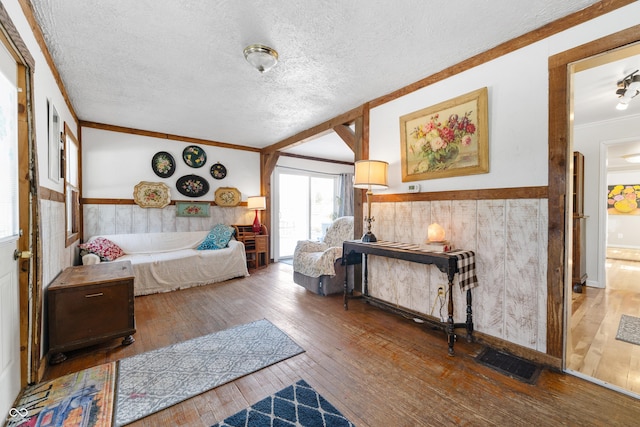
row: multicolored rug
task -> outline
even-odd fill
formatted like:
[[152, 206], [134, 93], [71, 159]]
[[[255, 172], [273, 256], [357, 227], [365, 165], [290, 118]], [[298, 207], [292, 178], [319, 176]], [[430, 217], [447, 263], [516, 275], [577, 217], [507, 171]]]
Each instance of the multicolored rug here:
[[332, 405], [302, 379], [296, 383], [276, 393], [212, 426], [213, 427], [284, 427], [289, 426], [310, 427], [351, 427], [355, 426]]
[[640, 318], [628, 315], [623, 314], [620, 321], [619, 326], [616, 337], [616, 339], [638, 345], [640, 345]]
[[32, 386], [25, 390], [15, 410], [11, 412], [6, 427], [23, 427], [46, 426], [56, 427], [67, 426], [100, 427], [108, 427], [112, 425], [112, 417], [116, 364], [112, 362], [91, 368]]
[[264, 319], [257, 321], [124, 359], [119, 362], [114, 426], [122, 426], [178, 403], [189, 398], [283, 360], [304, 352], [291, 338], [267, 320]]

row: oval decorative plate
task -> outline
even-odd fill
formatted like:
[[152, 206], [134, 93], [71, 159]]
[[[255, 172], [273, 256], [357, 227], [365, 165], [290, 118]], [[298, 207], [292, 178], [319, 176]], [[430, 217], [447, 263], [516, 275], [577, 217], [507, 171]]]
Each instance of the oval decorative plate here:
[[226, 177], [227, 173], [226, 167], [223, 165], [219, 163], [215, 163], [210, 169], [210, 173], [214, 179], [222, 179]]
[[154, 182], [142, 181], [135, 185], [133, 194], [135, 203], [143, 208], [162, 208], [166, 206], [171, 202], [169, 188], [166, 184], [159, 182]]
[[230, 187], [219, 187], [215, 192], [215, 198], [214, 200], [217, 205], [223, 207], [230, 207], [237, 206], [240, 202], [241, 195], [240, 191], [236, 188]]
[[201, 148], [194, 145], [186, 147], [183, 151], [183, 159], [188, 166], [195, 168], [199, 168], [203, 166], [206, 162], [206, 155], [205, 151]]
[[173, 157], [170, 153], [164, 151], [160, 151], [154, 155], [151, 161], [151, 166], [154, 173], [158, 176], [162, 178], [166, 178], [171, 177], [174, 173], [176, 168], [175, 161]]
[[209, 185], [207, 181], [203, 178], [199, 176], [195, 175], [186, 175], [179, 178], [176, 183], [176, 187], [179, 193], [185, 196], [190, 197], [198, 197], [206, 194], [209, 190]]

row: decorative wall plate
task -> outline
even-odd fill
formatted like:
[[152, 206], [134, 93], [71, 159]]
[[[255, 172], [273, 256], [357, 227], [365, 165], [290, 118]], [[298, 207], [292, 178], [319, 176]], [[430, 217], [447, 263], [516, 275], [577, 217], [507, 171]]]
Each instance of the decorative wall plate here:
[[176, 169], [176, 165], [173, 156], [169, 153], [164, 151], [160, 151], [154, 155], [151, 161], [151, 166], [154, 173], [158, 176], [162, 178], [166, 178], [171, 177], [174, 173]]
[[166, 206], [170, 203], [170, 189], [165, 183], [142, 181], [134, 187], [133, 197], [134, 195], [134, 202], [143, 208], [162, 208]]
[[197, 175], [186, 175], [179, 178], [176, 183], [176, 187], [178, 191], [181, 194], [188, 197], [198, 197], [206, 194], [209, 190], [209, 185], [207, 181], [203, 178]]
[[188, 166], [195, 168], [199, 168], [203, 166], [206, 162], [206, 155], [205, 151], [201, 148], [194, 145], [186, 147], [183, 151], [183, 159]]
[[240, 203], [241, 199], [241, 195], [240, 191], [236, 188], [230, 187], [219, 187], [215, 192], [215, 197], [214, 201], [218, 206], [227, 207], [231, 207], [236, 206]]
[[216, 163], [210, 167], [210, 173], [214, 179], [221, 179], [225, 178], [227, 174], [227, 170], [225, 166], [220, 163]]

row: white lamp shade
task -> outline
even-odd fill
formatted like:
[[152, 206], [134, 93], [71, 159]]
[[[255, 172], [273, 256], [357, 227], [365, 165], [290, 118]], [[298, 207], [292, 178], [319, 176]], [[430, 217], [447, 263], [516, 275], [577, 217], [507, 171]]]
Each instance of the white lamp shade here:
[[360, 160], [355, 163], [354, 188], [382, 190], [388, 188], [387, 174], [388, 172], [388, 163], [383, 161], [373, 160]]
[[257, 210], [265, 210], [266, 208], [266, 197], [264, 196], [252, 196], [247, 198], [247, 207], [248, 209]]

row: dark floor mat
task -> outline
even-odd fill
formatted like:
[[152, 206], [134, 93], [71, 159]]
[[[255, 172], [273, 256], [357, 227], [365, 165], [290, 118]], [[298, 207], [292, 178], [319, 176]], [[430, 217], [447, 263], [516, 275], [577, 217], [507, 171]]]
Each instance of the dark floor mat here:
[[476, 358], [478, 362], [510, 377], [530, 384], [534, 384], [538, 378], [541, 368], [535, 364], [515, 356], [486, 347]]

